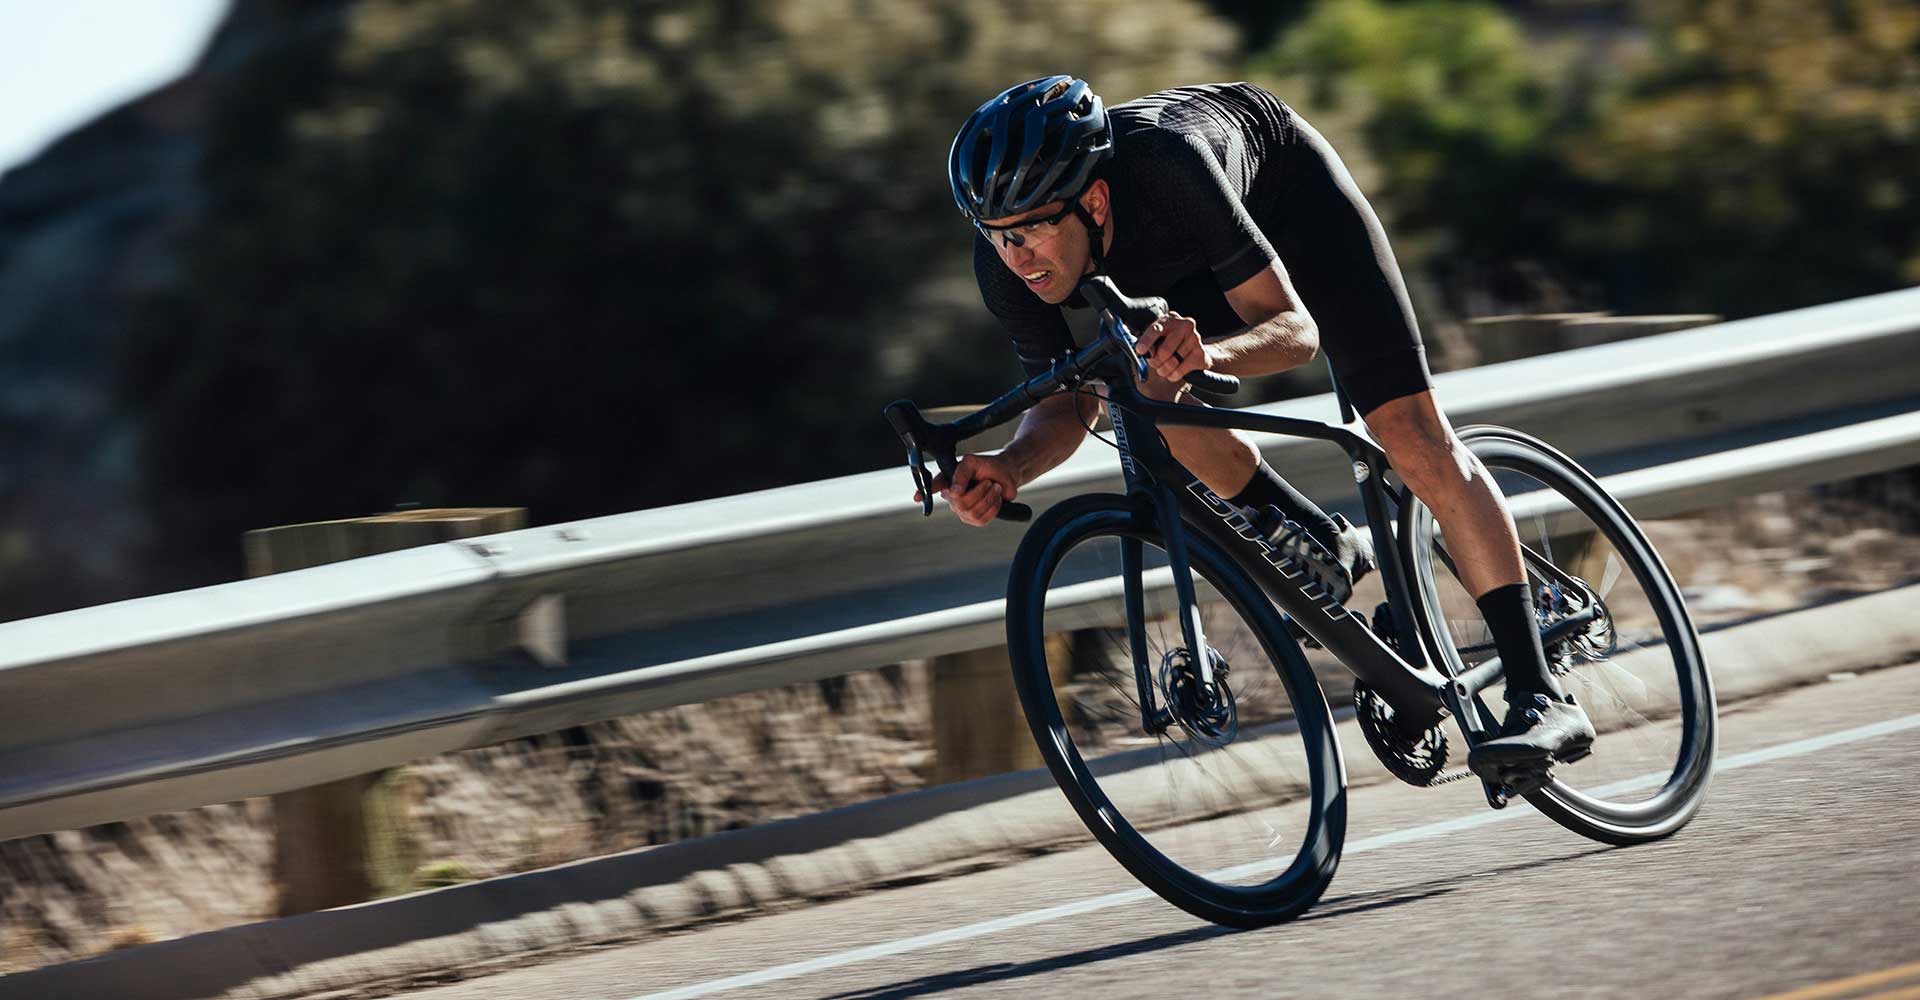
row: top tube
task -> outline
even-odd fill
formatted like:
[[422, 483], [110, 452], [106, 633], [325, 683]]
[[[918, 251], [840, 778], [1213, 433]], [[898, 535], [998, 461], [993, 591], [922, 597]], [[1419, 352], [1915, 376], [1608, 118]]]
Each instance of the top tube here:
[[931, 425], [939, 430], [951, 432], [955, 441], [964, 440], [1013, 419], [1066, 387], [1077, 386], [1094, 379], [1108, 380], [1116, 366], [1106, 363], [1115, 351], [1116, 342], [1103, 336], [1099, 341], [1060, 359], [1049, 370], [1020, 384], [980, 410], [947, 424]]
[[[1060, 359], [1049, 370], [1018, 385], [982, 409], [946, 424], [928, 424], [937, 442], [958, 443], [1018, 417], [1038, 403], [1066, 388], [1094, 380], [1131, 383], [1132, 372], [1112, 358], [1117, 342], [1104, 337], [1097, 342]], [[1343, 426], [1302, 418], [1156, 401], [1132, 392], [1118, 402], [1158, 425], [1191, 426], [1241, 430], [1328, 441], [1342, 448], [1356, 460], [1371, 460], [1385, 468], [1385, 455], [1375, 443]]]
[[[1387, 457], [1375, 443], [1343, 426], [1313, 420], [1194, 405], [1166, 403], [1146, 398], [1133, 389], [1135, 358], [1123, 360], [1115, 355], [1130, 337], [1127, 322], [1150, 322], [1165, 305], [1158, 300], [1127, 299], [1104, 277], [1096, 276], [1083, 282], [1081, 288], [1104, 311], [1102, 334], [1094, 343], [1063, 356], [1046, 372], [1026, 380], [976, 412], [942, 425], [920, 421], [927, 445], [935, 454], [950, 453], [960, 442], [1012, 420], [1066, 388], [1075, 388], [1097, 378], [1110, 386], [1110, 402], [1125, 406], [1154, 424], [1237, 429], [1328, 441], [1342, 448], [1355, 462], [1368, 461], [1385, 470]], [[1111, 336], [1103, 327], [1105, 322], [1117, 322], [1129, 337]], [[1343, 416], [1349, 412], [1342, 396]]]

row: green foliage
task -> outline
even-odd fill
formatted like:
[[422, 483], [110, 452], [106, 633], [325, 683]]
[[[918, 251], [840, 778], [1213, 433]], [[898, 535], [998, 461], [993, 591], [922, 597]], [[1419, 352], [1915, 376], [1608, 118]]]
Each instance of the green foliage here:
[[1562, 15], [1605, 3], [1528, 4], [1528, 31], [1498, 6], [1473, 0], [1326, 0], [1258, 64], [1268, 74], [1305, 73], [1321, 106], [1361, 108], [1367, 144], [1385, 179], [1378, 194], [1401, 242], [1418, 248], [1414, 263], [1437, 276], [1455, 312], [1482, 311], [1491, 292], [1497, 308], [1584, 305], [1640, 311], [1699, 310], [1740, 316], [1817, 303], [1920, 282], [1920, 10], [1901, 0], [1643, 0], [1639, 22], [1588, 31], [1583, 49], [1543, 47], [1545, 28], [1566, 29]]
[[[1469, 137], [1501, 155], [1535, 147], [1546, 124], [1547, 94], [1528, 49], [1515, 24], [1494, 5], [1476, 0], [1432, 0], [1404, 5], [1375, 0], [1334, 0], [1321, 4], [1279, 52], [1280, 62], [1313, 78], [1315, 103], [1335, 106], [1358, 90], [1372, 103], [1376, 124], [1369, 136], [1376, 156], [1406, 161], [1417, 182], [1439, 172], [1437, 164], [1407, 159], [1436, 140], [1449, 144]], [[1387, 123], [1418, 129], [1408, 137], [1388, 130]]]
[[1232, 22], [1240, 29], [1242, 43], [1248, 51], [1259, 51], [1271, 44], [1277, 36], [1311, 7], [1311, 0], [1207, 0], [1209, 6], [1220, 16]]
[[[927, 278], [962, 271], [971, 243], [945, 189], [944, 157], [954, 129], [979, 102], [1012, 82], [1063, 69], [1091, 77], [1111, 99], [1217, 75], [1233, 34], [1188, 3], [1051, 5], [1049, 24], [1015, 1], [938, 6], [868, 0], [429, 2], [365, 0], [346, 9], [328, 37], [247, 64], [218, 98], [206, 169], [207, 198], [188, 287], [153, 304], [123, 362], [125, 399], [145, 425], [144, 460], [163, 534], [180, 558], [202, 553], [201, 576], [217, 575], [242, 528], [375, 512], [396, 502], [529, 505], [541, 521], [608, 513], [887, 466], [899, 459], [877, 411], [915, 372], [918, 352], [889, 352], [916, 324], [916, 297]], [[977, 369], [1004, 383], [1018, 370], [974, 295], [969, 311]]]
[[1920, 282], [1920, 8], [1905, 0], [1654, 0], [1645, 4], [1653, 48], [1616, 105], [1570, 149], [1569, 160], [1583, 175], [1614, 190], [1617, 208], [1606, 216], [1572, 220], [1567, 240], [1607, 281], [1681, 308], [1748, 313], [1827, 301]]
[[1374, 0], [1326, 0], [1255, 67], [1266, 78], [1301, 75], [1310, 83], [1309, 103], [1319, 109], [1360, 116], [1366, 151], [1383, 178], [1375, 196], [1406, 265], [1428, 268], [1453, 295], [1453, 311], [1468, 310], [1459, 293], [1543, 267], [1537, 248], [1551, 245], [1571, 206], [1589, 196], [1556, 158], [1555, 136], [1580, 120], [1585, 83], [1580, 66], [1528, 39], [1498, 6], [1479, 0], [1420, 0], [1406, 4]]

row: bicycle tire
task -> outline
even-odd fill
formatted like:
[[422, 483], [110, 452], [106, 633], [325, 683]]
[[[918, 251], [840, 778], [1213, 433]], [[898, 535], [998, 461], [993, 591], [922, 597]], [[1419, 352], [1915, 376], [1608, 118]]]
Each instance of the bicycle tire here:
[[[1177, 725], [1158, 735], [1159, 745], [1114, 752], [1094, 745], [1087, 704], [1075, 693], [1072, 671], [1049, 670], [1047, 635], [1072, 617], [1065, 610], [1085, 608], [1086, 588], [1119, 586], [1093, 572], [1087, 553], [1122, 550], [1130, 537], [1144, 554], [1160, 540], [1130, 498], [1095, 493], [1061, 502], [1032, 524], [1013, 561], [1007, 597], [1007, 639], [1018, 693], [1033, 736], [1055, 780], [1090, 831], [1125, 869], [1164, 900], [1202, 919], [1243, 929], [1280, 923], [1305, 911], [1323, 894], [1338, 865], [1346, 824], [1345, 774], [1327, 703], [1302, 652], [1251, 575], [1198, 530], [1185, 536], [1195, 577], [1221, 599], [1207, 614], [1236, 616], [1243, 632], [1211, 627], [1206, 644], [1233, 678], [1221, 688], [1253, 685], [1276, 705], [1282, 691], [1292, 718], [1249, 729], [1247, 740], [1195, 748], [1195, 734]], [[1217, 801], [1201, 805], [1216, 812], [1186, 823], [1170, 799], [1183, 779]], [[1096, 670], [1132, 676], [1134, 655], [1115, 656], [1095, 643]], [[1264, 857], [1212, 871], [1257, 850], [1244, 835], [1257, 824], [1273, 835]], [[1124, 682], [1113, 681], [1107, 689], [1092, 681], [1082, 685], [1124, 706], [1114, 716], [1126, 716]], [[1293, 800], [1270, 801], [1285, 772], [1296, 771]], [[1167, 783], [1169, 809], [1140, 810], [1158, 792], [1161, 779]], [[1181, 687], [1162, 667], [1159, 695]], [[1297, 847], [1281, 848], [1286, 828], [1300, 830]], [[1239, 711], [1252, 712], [1253, 694], [1242, 694]], [[1247, 661], [1265, 659], [1273, 670], [1249, 669]], [[1087, 569], [1095, 582], [1068, 582]], [[1249, 787], [1255, 793], [1217, 802]], [[1144, 644], [1152, 630], [1143, 625], [1138, 634]], [[1175, 650], [1162, 662], [1181, 663]], [[1269, 695], [1264, 675], [1277, 682]], [[1141, 723], [1135, 697], [1133, 724]], [[1208, 847], [1217, 838], [1227, 850]]]
[[[1532, 805], [1564, 827], [1596, 841], [1625, 846], [1670, 836], [1690, 821], [1704, 801], [1717, 745], [1717, 707], [1711, 677], [1679, 588], [1642, 529], [1594, 477], [1566, 455], [1527, 434], [1491, 425], [1460, 429], [1459, 436], [1509, 493], [1513, 482], [1530, 479], [1558, 496], [1558, 501], [1532, 490], [1508, 498], [1524, 542], [1549, 563], [1576, 562], [1599, 583], [1576, 573], [1607, 609], [1600, 638], [1575, 638], [1549, 644], [1549, 658], [1566, 687], [1579, 698], [1600, 731], [1592, 756], [1580, 763], [1557, 765], [1552, 780], [1526, 796]], [[1466, 666], [1462, 650], [1476, 647], [1461, 638], [1462, 627], [1478, 623], [1477, 610], [1462, 610], [1461, 590], [1443, 594], [1457, 585], [1434, 554], [1432, 512], [1415, 499], [1402, 510], [1400, 537], [1421, 637], [1441, 671], [1455, 676]], [[1538, 593], [1545, 577], [1530, 563], [1530, 577]], [[1637, 588], [1632, 594], [1615, 589], [1629, 579]], [[1552, 552], [1555, 538], [1561, 539], [1561, 556]], [[1651, 796], [1627, 798], [1651, 788]], [[1630, 627], [1639, 638], [1625, 639]]]

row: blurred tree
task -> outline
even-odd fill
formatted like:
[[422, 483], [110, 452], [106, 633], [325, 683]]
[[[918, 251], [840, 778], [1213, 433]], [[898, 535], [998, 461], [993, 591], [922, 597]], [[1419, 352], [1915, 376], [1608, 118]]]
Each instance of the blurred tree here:
[[[1378, 196], [1412, 265], [1433, 273], [1455, 314], [1507, 308], [1563, 308], [1578, 304], [1624, 310], [1756, 314], [1864, 294], [1920, 280], [1920, 12], [1909, 0], [1642, 0], [1636, 42], [1643, 54], [1620, 65], [1617, 46], [1601, 52], [1554, 51], [1494, 4], [1466, 0], [1327, 0], [1254, 66], [1263, 73], [1306, 73], [1318, 104], [1360, 106], [1366, 142], [1384, 177]], [[1617, 6], [1600, 0], [1509, 5], [1553, 15]]]
[[1602, 278], [1623, 303], [1747, 315], [1865, 294], [1920, 282], [1920, 7], [1909, 0], [1645, 0], [1641, 7], [1652, 32], [1652, 47], [1621, 100], [1568, 147], [1569, 161], [1584, 177], [1615, 192], [1617, 207], [1607, 214], [1570, 218], [1568, 241], [1586, 270]]
[[554, 0], [509, 4], [365, 0], [344, 9], [335, 33], [289, 57], [256, 60], [216, 100], [200, 229], [186, 287], [154, 300], [121, 359], [123, 399], [145, 428], [141, 456], [166, 553], [188, 583], [231, 576], [241, 529], [377, 511], [397, 502], [528, 505], [542, 521], [609, 513], [886, 466], [899, 459], [877, 409], [906, 383], [1003, 382], [1018, 370], [974, 295], [963, 327], [950, 308], [937, 329], [978, 338], [954, 371], [921, 372], [927, 333], [916, 328], [923, 287], [963, 272], [971, 243], [945, 189], [944, 156], [954, 128], [976, 104], [1012, 82], [1063, 69], [1090, 77], [1113, 99], [1219, 74], [1234, 33], [1190, 3], [1059, 3], [1042, 14], [1012, 0], [943, 6], [862, 0]]
[[1291, 24], [1311, 8], [1311, 0], [1207, 0], [1208, 5], [1220, 16], [1231, 21], [1240, 29], [1242, 43], [1247, 51], [1258, 51], [1266, 48]]
[[1379, 173], [1379, 190], [1368, 193], [1387, 220], [1404, 267], [1425, 269], [1447, 296], [1447, 311], [1456, 315], [1490, 311], [1493, 301], [1525, 308], [1560, 307], [1557, 295], [1565, 281], [1552, 254], [1567, 216], [1591, 196], [1558, 158], [1552, 137], [1582, 122], [1587, 70], [1563, 53], [1535, 44], [1499, 6], [1482, 0], [1325, 0], [1282, 42], [1251, 65], [1262, 80], [1302, 75], [1308, 84], [1305, 105], [1360, 118], [1365, 152]]

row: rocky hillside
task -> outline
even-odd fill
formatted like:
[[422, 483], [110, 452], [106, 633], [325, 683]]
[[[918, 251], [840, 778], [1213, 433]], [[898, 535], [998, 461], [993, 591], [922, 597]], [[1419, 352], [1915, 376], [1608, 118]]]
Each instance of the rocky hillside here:
[[247, 3], [236, 6], [188, 74], [69, 133], [28, 162], [0, 175], [0, 621], [153, 592], [167, 582], [142, 568], [136, 553], [149, 532], [134, 465], [137, 426], [114, 411], [113, 345], [143, 309], [158, 308], [182, 282], [182, 246], [200, 205], [200, 174], [209, 106], [241, 68], [255, 60], [280, 58], [287, 48], [323, 44], [342, 4]]
[[[129, 426], [114, 417], [109, 383], [111, 342], [141, 298], [176, 279], [177, 241], [194, 208], [199, 121], [207, 82], [197, 74], [163, 88], [63, 138], [38, 158], [0, 177], [0, 372], [0, 581], [0, 615], [18, 617], [107, 597], [130, 570], [128, 556], [144, 527], [134, 489]], [[13, 581], [39, 581], [29, 593]]]

